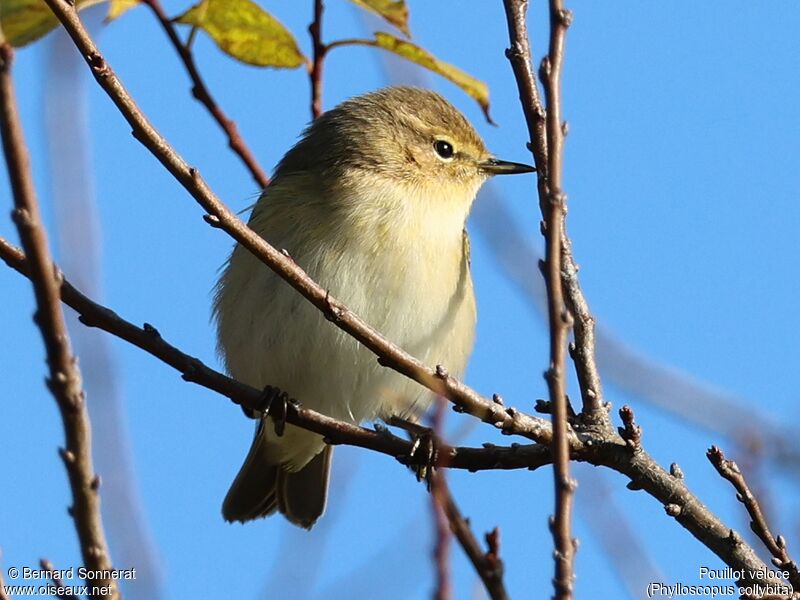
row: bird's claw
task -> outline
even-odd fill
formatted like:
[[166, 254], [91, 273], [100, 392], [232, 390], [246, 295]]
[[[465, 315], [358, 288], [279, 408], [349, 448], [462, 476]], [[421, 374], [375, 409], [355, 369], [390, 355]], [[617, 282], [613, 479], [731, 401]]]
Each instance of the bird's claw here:
[[424, 480], [429, 490], [438, 460], [439, 451], [437, 438], [433, 430], [425, 428], [419, 428], [419, 430], [412, 434], [413, 441], [410, 455], [412, 468], [415, 472], [418, 482]]
[[438, 460], [439, 451], [438, 438], [434, 430], [397, 416], [391, 416], [385, 421], [390, 425], [401, 428], [407, 432], [411, 439], [412, 443], [411, 451], [404, 462], [414, 471], [418, 481], [424, 480], [429, 490]]
[[273, 417], [275, 432], [278, 437], [283, 435], [285, 429], [289, 403], [292, 401], [286, 392], [282, 392], [279, 388], [267, 385], [263, 390], [259, 402], [259, 410], [254, 410], [246, 407], [242, 407], [244, 414], [250, 418], [257, 419], [265, 419], [268, 417]]

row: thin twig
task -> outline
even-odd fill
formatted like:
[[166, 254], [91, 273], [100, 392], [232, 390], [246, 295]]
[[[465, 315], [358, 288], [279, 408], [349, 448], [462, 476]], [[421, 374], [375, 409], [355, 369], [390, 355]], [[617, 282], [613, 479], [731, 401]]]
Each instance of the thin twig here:
[[577, 277], [578, 269], [573, 256], [571, 241], [567, 234], [564, 220], [562, 220], [561, 251], [561, 274], [565, 295], [565, 301], [573, 319], [574, 343], [570, 345], [570, 353], [573, 359], [582, 399], [582, 420], [587, 424], [598, 426], [608, 425], [608, 413], [604, 408], [603, 391], [596, 358], [595, 320], [590, 311]]
[[164, 166], [207, 212], [206, 220], [210, 225], [224, 230], [293, 287], [322, 312], [335, 325], [353, 337], [376, 355], [381, 365], [392, 369], [414, 380], [455, 404], [455, 409], [472, 415], [508, 434], [518, 434], [535, 441], [550, 443], [550, 429], [548, 421], [514, 409], [501, 406], [484, 397], [453, 377], [425, 365], [388, 340], [348, 309], [308, 276], [293, 260], [272, 246], [232, 213], [213, 192], [196, 169], [190, 167], [156, 130], [141, 111], [98, 50], [79, 18], [76, 9], [62, 0], [45, 0], [69, 33], [88, 65], [96, 80], [113, 101], [132, 128], [135, 137], [152, 152]]
[[[549, 210], [550, 194], [548, 187], [550, 161], [548, 145], [547, 114], [541, 99], [533, 69], [526, 19], [528, 0], [504, 0], [510, 44], [506, 52], [514, 74], [530, 138], [530, 147], [539, 174], [538, 185], [539, 200], [543, 215]], [[565, 229], [560, 235], [561, 246], [560, 253], [562, 264], [560, 274], [565, 295], [565, 301], [574, 318], [575, 348], [572, 352], [581, 392], [584, 420], [592, 420], [608, 427], [607, 413], [603, 408], [603, 393], [595, 358], [594, 321], [577, 280], [577, 267], [573, 259], [570, 242]], [[562, 44], [566, 27], [558, 24], [564, 21], [560, 16], [571, 14], [558, 3], [551, 7], [551, 53]], [[559, 138], [563, 139], [564, 133], [560, 118], [553, 117], [552, 121], [559, 129]], [[552, 33], [557, 33], [562, 41], [554, 45]], [[549, 54], [551, 67], [553, 63], [552, 54]], [[553, 18], [556, 26], [552, 28]]]
[[569, 448], [567, 437], [568, 415], [565, 381], [565, 366], [567, 339], [572, 320], [564, 299], [561, 278], [563, 223], [566, 212], [566, 196], [563, 192], [562, 180], [563, 166], [563, 133], [561, 115], [561, 76], [565, 37], [572, 15], [564, 9], [561, 0], [550, 0], [550, 42], [548, 55], [543, 61], [540, 76], [544, 83], [546, 103], [546, 127], [548, 158], [546, 177], [548, 194], [543, 214], [544, 222], [546, 283], [548, 291], [548, 317], [550, 329], [550, 366], [547, 377], [553, 413], [553, 442], [555, 493], [555, 513], [552, 528], [555, 545], [555, 573], [553, 582], [556, 600], [571, 600], [573, 596], [575, 541], [572, 536], [572, 515], [576, 482], [570, 475]]
[[726, 459], [724, 454], [718, 446], [712, 446], [707, 453], [707, 457], [720, 475], [731, 483], [737, 492], [737, 498], [745, 507], [751, 519], [750, 527], [768, 550], [773, 557], [772, 562], [779, 569], [788, 573], [788, 579], [794, 589], [800, 591], [800, 571], [797, 564], [789, 556], [784, 537], [780, 535], [774, 536], [770, 530], [757, 498], [752, 493], [739, 467], [735, 461]]
[[142, 0], [150, 8], [160, 23], [175, 50], [178, 54], [192, 82], [192, 93], [195, 99], [205, 106], [208, 111], [226, 134], [230, 149], [238, 155], [260, 188], [266, 188], [269, 182], [269, 178], [243, 139], [235, 122], [227, 116], [212, 96], [200, 74], [195, 62], [191, 49], [191, 42], [197, 28], [192, 28], [189, 39], [185, 45], [180, 39], [174, 25], [164, 11], [159, 0]]
[[311, 89], [311, 109], [312, 119], [316, 119], [322, 114], [323, 74], [324, 62], [329, 48], [322, 42], [322, 19], [324, 11], [324, 4], [323, 0], [314, 0], [314, 13], [313, 20], [308, 29], [312, 42], [312, 61], [309, 67], [309, 73]]
[[336, 48], [348, 46], [359, 45], [364, 46], [379, 47], [378, 43], [373, 39], [357, 38], [348, 38], [344, 39], [340, 39], [329, 43], [325, 46], [326, 52], [328, 52]]
[[[444, 469], [447, 465], [446, 456], [437, 452], [434, 458], [435, 463], [433, 475], [430, 480], [431, 484], [430, 492], [434, 531], [434, 547], [433, 556], [436, 569], [436, 578], [434, 596], [434, 600], [449, 600], [453, 593], [450, 572], [449, 550], [450, 540], [450, 527], [448, 523], [448, 515], [445, 508], [448, 501], [452, 502], [452, 497], [449, 493]], [[443, 439], [446, 400], [437, 397], [432, 420], [432, 430], [436, 440]]]
[[450, 530], [451, 524], [443, 506], [447, 500], [447, 496], [443, 491], [446, 484], [444, 471], [437, 471], [431, 479], [431, 507], [434, 530], [433, 564], [435, 565], [435, 580], [433, 596], [434, 600], [450, 600], [453, 596], [453, 592], [450, 571], [449, 551], [451, 534]]
[[[63, 580], [56, 575], [57, 571], [52, 562], [45, 558], [41, 558], [39, 562], [42, 569], [53, 574], [51, 578], [57, 590], [63, 590], [67, 589], [67, 586]], [[52, 595], [59, 600], [79, 600], [78, 596], [71, 593], [59, 593], [57, 592]]]
[[[83, 559], [87, 568], [94, 570], [111, 569], [111, 562], [102, 523], [98, 490], [100, 481], [93, 468], [91, 452], [91, 428], [79, 371], [76, 360], [72, 353], [61, 307], [59, 290], [62, 275], [54, 270], [46, 234], [42, 226], [30, 169], [28, 154], [19, 118], [11, 73], [13, 54], [10, 45], [4, 44], [0, 49], [0, 128], [15, 208], [12, 214], [23, 246], [28, 255], [28, 266], [37, 306], [35, 317], [44, 341], [49, 371], [48, 386], [57, 403], [64, 427], [66, 442], [60, 453], [66, 468], [71, 487], [73, 504], [70, 510], [79, 540]], [[120, 598], [116, 582], [109, 577], [99, 577], [96, 582], [110, 591], [105, 598]]]
[[[446, 447], [441, 441], [442, 423], [444, 412], [445, 401], [439, 398], [434, 417], [432, 429], [395, 417], [390, 418], [388, 424], [404, 429], [413, 439], [419, 440], [426, 437], [434, 450], [434, 460], [436, 467], [430, 479], [431, 502], [435, 528], [434, 562], [437, 568], [437, 583], [434, 598], [452, 597], [452, 586], [450, 582], [447, 547], [449, 543], [449, 531], [453, 533], [484, 584], [491, 600], [507, 600], [508, 596], [503, 583], [503, 564], [499, 557], [499, 532], [497, 528], [486, 536], [489, 549], [485, 554], [470, 527], [469, 521], [461, 514], [450, 490], [443, 469], [450, 466], [449, 461], [453, 453], [441, 452]], [[538, 443], [535, 448], [550, 455], [550, 447]], [[497, 450], [496, 446], [486, 443], [483, 448], [487, 450]]]
[[565, 35], [572, 15], [565, 10], [560, 0], [550, 0], [550, 39], [548, 55], [542, 63], [540, 75], [545, 91], [546, 111], [542, 105], [532, 68], [526, 21], [527, 0], [504, 0], [511, 43], [507, 54], [515, 73], [529, 129], [530, 143], [539, 172], [538, 187], [540, 205], [543, 217], [542, 230], [545, 240], [544, 271], [548, 302], [548, 318], [550, 333], [550, 364], [546, 374], [552, 413], [555, 492], [555, 515], [551, 525], [555, 546], [555, 598], [572, 599], [573, 569], [575, 546], [571, 531], [571, 520], [575, 483], [569, 473], [568, 415], [565, 382], [565, 366], [567, 339], [572, 322], [562, 290], [562, 239], [566, 234], [563, 223], [566, 212], [566, 196], [562, 191], [563, 131], [561, 117], [561, 75]]
[[488, 550], [484, 552], [472, 531], [468, 519], [464, 517], [456, 504], [445, 483], [444, 507], [451, 529], [482, 581], [489, 595], [492, 600], [508, 600], [508, 595], [503, 582], [504, 567], [499, 552], [499, 529], [495, 528], [492, 532], [486, 534]]

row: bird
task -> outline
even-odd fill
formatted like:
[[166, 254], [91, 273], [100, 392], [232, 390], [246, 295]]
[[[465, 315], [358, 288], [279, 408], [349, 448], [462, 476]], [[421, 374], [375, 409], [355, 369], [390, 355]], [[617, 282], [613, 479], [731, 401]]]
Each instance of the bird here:
[[[463, 374], [475, 340], [476, 306], [470, 269], [470, 246], [465, 222], [480, 186], [493, 175], [533, 172], [533, 166], [496, 159], [467, 118], [441, 95], [425, 89], [399, 86], [385, 88], [348, 99], [311, 122], [298, 141], [278, 163], [272, 179], [253, 207], [248, 226], [273, 246], [286, 251], [299, 266], [343, 304], [394, 343], [427, 364], [444, 365], [453, 376]], [[325, 315], [238, 243], [223, 268], [215, 289], [213, 308], [220, 354], [231, 377], [260, 389], [278, 388], [312, 410], [351, 424], [397, 416], [416, 423], [435, 399], [431, 391], [377, 362], [373, 353], [326, 319]], [[228, 522], [246, 522], [278, 512], [293, 524], [309, 530], [325, 511], [333, 449], [320, 435], [287, 423], [281, 436], [261, 416], [249, 451], [224, 500], [221, 513]]]

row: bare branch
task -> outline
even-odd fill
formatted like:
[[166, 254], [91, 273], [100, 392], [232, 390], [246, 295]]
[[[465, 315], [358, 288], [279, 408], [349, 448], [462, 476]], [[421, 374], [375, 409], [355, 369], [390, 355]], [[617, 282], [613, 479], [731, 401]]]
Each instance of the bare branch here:
[[353, 313], [309, 277], [293, 260], [268, 243], [233, 214], [210, 189], [197, 170], [189, 166], [156, 130], [141, 111], [100, 53], [82, 24], [74, 7], [61, 0], [45, 0], [65, 27], [82, 54], [99, 84], [114, 102], [133, 129], [134, 136], [147, 147], [207, 212], [206, 220], [210, 225], [223, 229], [293, 287], [322, 312], [335, 325], [352, 336], [376, 355], [381, 365], [388, 367], [414, 380], [452, 402], [460, 412], [466, 412], [494, 426], [507, 434], [518, 434], [533, 440], [549, 443], [551, 430], [547, 421], [511, 408], [505, 408], [482, 396], [458, 380], [425, 365], [388, 340]]
[[546, 100], [546, 132], [548, 148], [548, 161], [545, 176], [548, 195], [545, 203], [540, 196], [544, 220], [546, 284], [548, 291], [548, 318], [550, 329], [550, 366], [547, 378], [552, 409], [555, 494], [556, 507], [552, 528], [555, 545], [555, 599], [571, 600], [573, 596], [575, 541], [572, 537], [572, 514], [576, 481], [570, 476], [568, 443], [567, 439], [568, 415], [565, 381], [565, 365], [567, 338], [572, 319], [563, 297], [561, 272], [562, 260], [562, 238], [566, 236], [563, 223], [566, 212], [566, 196], [563, 192], [562, 180], [563, 148], [563, 132], [561, 118], [561, 74], [565, 37], [572, 15], [564, 9], [561, 0], [550, 0], [550, 43], [549, 54], [543, 61], [540, 74], [544, 84]]
[[[559, 147], [555, 152], [560, 154], [560, 145], [563, 140], [565, 126], [559, 114], [551, 116], [552, 127], [548, 128], [547, 112], [543, 106], [534, 75], [526, 20], [528, 0], [504, 0], [510, 44], [506, 52], [514, 73], [530, 138], [529, 144], [539, 174], [538, 193], [543, 216], [547, 214], [551, 196], [556, 190], [548, 188], [549, 171], [552, 167], [548, 148], [549, 138], [555, 135], [559, 141]], [[577, 280], [577, 267], [572, 256], [571, 245], [562, 220], [559, 227], [565, 229], [560, 235], [561, 276], [567, 305], [574, 318], [575, 347], [572, 353], [581, 391], [584, 419], [602, 422], [607, 419], [603, 407], [603, 394], [595, 357], [594, 321]], [[550, 51], [546, 61], [552, 76], [555, 51], [560, 56], [566, 24], [562, 25], [571, 13], [564, 10], [561, 2], [551, 2], [551, 36]], [[560, 75], [560, 58], [556, 74]], [[546, 89], [549, 76], [544, 81]]]
[[785, 540], [780, 534], [776, 538], [770, 530], [758, 501], [751, 491], [738, 465], [734, 461], [726, 459], [721, 449], [713, 445], [706, 454], [709, 460], [721, 476], [730, 482], [737, 491], [737, 499], [743, 503], [751, 519], [750, 527], [773, 556], [772, 562], [775, 566], [789, 574], [789, 581], [795, 590], [800, 590], [800, 570], [795, 562], [789, 556]]
[[[229, 398], [237, 404], [256, 411], [264, 409], [264, 397], [263, 392], [226, 376], [208, 367], [196, 358], [186, 354], [168, 343], [152, 325], [137, 326], [123, 319], [110, 309], [92, 301], [71, 285], [68, 280], [62, 277], [60, 291], [62, 301], [78, 312], [80, 321], [85, 325], [102, 329], [144, 350], [179, 371], [185, 380], [200, 385]], [[383, 429], [374, 431], [333, 419], [291, 402], [286, 417], [288, 422], [322, 435], [332, 444], [347, 444], [371, 449], [394, 457], [404, 464], [416, 464], [411, 443]], [[535, 468], [551, 463], [548, 446], [515, 444], [509, 447], [501, 447], [488, 444], [483, 448], [451, 447], [443, 444], [439, 446], [439, 454], [447, 459], [447, 467], [471, 470]], [[0, 237], [0, 258], [9, 266], [26, 277], [30, 277], [25, 254]]]
[[434, 538], [433, 561], [435, 568], [435, 586], [433, 596], [434, 600], [450, 600], [453, 596], [449, 559], [450, 529], [452, 525], [444, 508], [449, 496], [446, 491], [446, 480], [443, 471], [437, 471], [431, 479], [431, 505], [434, 527]]
[[322, 113], [323, 73], [324, 63], [329, 47], [322, 42], [322, 19], [324, 11], [324, 4], [323, 0], [314, 0], [314, 13], [313, 20], [308, 29], [312, 42], [312, 61], [309, 67], [309, 74], [311, 90], [311, 109], [312, 119], [318, 118]]
[[634, 490], [643, 490], [661, 502], [666, 512], [720, 558], [726, 564], [734, 569], [741, 569], [746, 573], [753, 573], [755, 581], [762, 583], [773, 582], [767, 567], [754, 550], [742, 540], [740, 535], [717, 518], [687, 487], [682, 473], [677, 468], [671, 473], [666, 471], [643, 449], [633, 452], [625, 441], [615, 435], [616, 443], [594, 441], [591, 448], [591, 457], [586, 460], [592, 464], [607, 466], [631, 478], [628, 488]]
[[[567, 439], [568, 419], [565, 383], [565, 365], [567, 338], [572, 322], [564, 297], [562, 286], [569, 287], [562, 279], [563, 251], [566, 234], [564, 223], [566, 200], [562, 184], [564, 131], [561, 118], [561, 73], [566, 32], [571, 20], [571, 13], [565, 10], [560, 0], [550, 0], [550, 38], [548, 55], [542, 62], [540, 77], [544, 85], [547, 110], [543, 110], [532, 68], [526, 21], [527, 0], [504, 0], [511, 44], [507, 53], [516, 77], [529, 129], [531, 145], [539, 174], [538, 185], [539, 201], [543, 218], [542, 230], [545, 240], [545, 258], [543, 268], [547, 292], [550, 336], [550, 365], [546, 375], [552, 412], [554, 468], [556, 504], [555, 516], [551, 524], [556, 549], [555, 553], [556, 571], [554, 579], [555, 598], [568, 600], [572, 598], [574, 576], [573, 571], [575, 544], [570, 530], [575, 483], [569, 472], [569, 445]], [[585, 410], [597, 410], [597, 397], [583, 394]]]
[[468, 519], [464, 517], [456, 504], [445, 483], [445, 501], [444, 508], [452, 530], [483, 583], [489, 595], [492, 600], [508, 600], [509, 597], [503, 582], [504, 567], [499, 552], [499, 529], [495, 528], [492, 532], [486, 534], [488, 550], [484, 551], [475, 537], [470, 526]]
[[[239, 133], [236, 123], [226, 115], [210, 93], [196, 66], [189, 41], [185, 44], [181, 42], [175, 27], [164, 11], [159, 0], [143, 0], [143, 3], [149, 6], [161, 25], [181, 60], [192, 82], [192, 93], [195, 99], [205, 106], [208, 111], [226, 134], [230, 149], [238, 155], [260, 188], [266, 188], [269, 183], [269, 178]], [[193, 33], [197, 30], [192, 28]]]
[[[42, 225], [32, 180], [27, 149], [19, 118], [11, 71], [13, 52], [10, 45], [0, 45], [0, 128], [15, 208], [12, 215], [18, 230], [22, 244], [29, 256], [28, 266], [37, 306], [35, 317], [44, 341], [49, 371], [48, 386], [57, 403], [64, 427], [66, 443], [60, 452], [67, 471], [72, 493], [73, 505], [70, 510], [79, 540], [84, 563], [90, 570], [106, 570], [112, 567], [102, 523], [98, 490], [101, 481], [94, 471], [91, 453], [91, 428], [79, 371], [76, 359], [72, 354], [59, 296], [59, 291], [62, 275], [56, 271], [50, 257], [48, 241]], [[108, 577], [98, 577], [96, 581], [109, 591], [105, 598], [120, 598], [116, 581]]]
[[[418, 441], [427, 438], [427, 443], [432, 449], [436, 469], [429, 478], [434, 526], [434, 561], [437, 571], [434, 598], [438, 599], [452, 597], [452, 591], [449, 573], [449, 556], [447, 550], [449, 543], [449, 533], [452, 531], [484, 584], [488, 593], [493, 600], [507, 600], [508, 596], [503, 584], [503, 566], [499, 556], [499, 533], [496, 528], [492, 534], [487, 534], [487, 541], [490, 547], [488, 552], [484, 553], [470, 527], [468, 519], [463, 517], [449, 488], [443, 468], [447, 467], [448, 453], [441, 452], [445, 401], [439, 397], [433, 419], [433, 429], [427, 428], [397, 417], [392, 417], [388, 423], [401, 428]], [[535, 446], [550, 457], [550, 448], [543, 444]], [[484, 444], [484, 449], [496, 449], [492, 444]]]
[[547, 167], [547, 139], [545, 127], [546, 113], [539, 93], [533, 68], [526, 20], [528, 4], [528, 0], [504, 0], [504, 4], [510, 41], [510, 46], [506, 51], [506, 56], [510, 62], [516, 79], [521, 103], [531, 140], [529, 148], [533, 154], [539, 176], [540, 186], [543, 185]]
[[434, 527], [434, 547], [433, 556], [436, 569], [436, 582], [434, 596], [434, 600], [451, 600], [453, 593], [450, 572], [449, 549], [451, 520], [448, 528], [449, 516], [446, 511], [446, 504], [453, 501], [447, 485], [446, 476], [443, 467], [447, 466], [445, 456], [438, 452], [438, 440], [443, 439], [445, 412], [445, 400], [437, 397], [432, 418], [432, 430], [436, 450], [434, 456], [433, 475], [430, 479], [430, 487], [431, 505]]
[[[54, 574], [52, 580], [57, 589], [66, 589], [67, 587], [62, 579], [55, 575], [57, 571], [52, 562], [45, 558], [41, 558], [39, 562], [41, 568]], [[78, 596], [71, 593], [55, 593], [53, 596], [59, 600], [79, 600]]]

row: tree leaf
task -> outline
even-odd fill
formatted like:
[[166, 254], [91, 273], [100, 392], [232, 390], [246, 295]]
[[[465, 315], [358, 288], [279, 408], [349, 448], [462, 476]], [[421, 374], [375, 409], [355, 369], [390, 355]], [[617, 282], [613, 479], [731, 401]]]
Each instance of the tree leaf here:
[[454, 83], [477, 101], [483, 111], [488, 122], [493, 123], [489, 113], [489, 89], [486, 83], [471, 76], [450, 64], [439, 60], [423, 48], [384, 32], [376, 32], [374, 45], [389, 51], [440, 75]]
[[[60, 23], [45, 2], [41, 0], [0, 0], [0, 27], [3, 39], [15, 47], [22, 47], [38, 39], [56, 27]], [[104, 0], [79, 0], [76, 4], [79, 9], [98, 4]]]
[[108, 23], [116, 19], [124, 13], [138, 5], [139, 5], [141, 0], [109, 0], [109, 7], [105, 22]]
[[300, 51], [293, 35], [276, 19], [250, 0], [203, 0], [175, 19], [178, 23], [196, 26], [204, 30], [215, 42], [222, 51], [242, 62], [252, 65], [285, 68], [296, 68], [306, 63], [306, 58]]
[[350, 0], [354, 3], [379, 15], [403, 32], [408, 37], [412, 37], [408, 25], [409, 12], [408, 8], [404, 0]]

